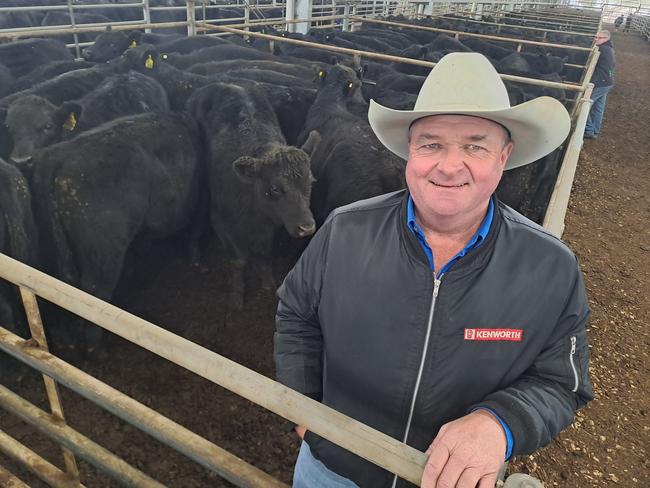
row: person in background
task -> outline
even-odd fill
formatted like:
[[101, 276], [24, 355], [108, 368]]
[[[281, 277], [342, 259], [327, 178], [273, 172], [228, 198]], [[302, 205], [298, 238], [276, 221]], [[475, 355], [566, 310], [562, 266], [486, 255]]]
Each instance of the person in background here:
[[633, 15], [629, 14], [625, 22], [625, 27], [623, 31], [624, 32], [629, 32], [630, 28], [631, 28], [631, 24], [633, 17]]
[[624, 20], [624, 16], [621, 14], [616, 18], [614, 22], [615, 30], [618, 31]]
[[[575, 411], [594, 397], [588, 374], [588, 349], [585, 325], [590, 314], [585, 288], [575, 255], [557, 237], [500, 202], [494, 193], [504, 171], [530, 163], [553, 151], [566, 139], [572, 122], [561, 102], [542, 96], [511, 108], [505, 85], [488, 59], [479, 53], [451, 53], [441, 58], [424, 82], [413, 111], [393, 110], [371, 101], [367, 118], [380, 143], [407, 162], [405, 172], [407, 189], [356, 202], [332, 211], [278, 291], [274, 356], [278, 381], [427, 454], [421, 488], [494, 488], [500, 466], [512, 455], [531, 453], [547, 444], [572, 422]], [[303, 426], [293, 426], [303, 440], [294, 473], [293, 488], [400, 488], [413, 485], [340, 447]], [[505, 482], [511, 488], [535, 485]]]
[[590, 139], [596, 138], [600, 132], [606, 104], [607, 96], [613, 87], [614, 81], [614, 70], [615, 66], [614, 55], [614, 49], [610, 37], [610, 32], [606, 30], [598, 32], [595, 39], [595, 43], [599, 48], [600, 53], [591, 81], [595, 85], [591, 97], [593, 103], [589, 113], [585, 129], [584, 137]]

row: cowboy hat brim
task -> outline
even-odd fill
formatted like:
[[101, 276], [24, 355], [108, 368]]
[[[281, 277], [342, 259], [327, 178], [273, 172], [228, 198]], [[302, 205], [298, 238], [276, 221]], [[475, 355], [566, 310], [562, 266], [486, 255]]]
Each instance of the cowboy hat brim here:
[[408, 159], [408, 135], [411, 124], [420, 118], [436, 115], [463, 115], [479, 117], [499, 123], [509, 131], [514, 145], [513, 150], [505, 166], [506, 170], [525, 165], [544, 157], [562, 144], [569, 133], [571, 125], [570, 117], [563, 105], [557, 100], [546, 95], [515, 106], [496, 110], [439, 107], [435, 110], [422, 110], [406, 111], [387, 108], [371, 99], [368, 115], [369, 123], [380, 142], [393, 153], [406, 160]]

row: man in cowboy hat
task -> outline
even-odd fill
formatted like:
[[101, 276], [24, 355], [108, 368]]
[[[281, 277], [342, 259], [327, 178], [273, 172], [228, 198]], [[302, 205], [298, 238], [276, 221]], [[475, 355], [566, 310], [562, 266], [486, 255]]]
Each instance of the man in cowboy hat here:
[[[583, 281], [574, 255], [559, 239], [498, 201], [493, 194], [504, 170], [528, 164], [551, 152], [563, 142], [569, 132], [570, 119], [562, 104], [545, 96], [511, 108], [503, 82], [486, 58], [477, 53], [454, 53], [443, 57], [426, 79], [413, 111], [396, 111], [371, 102], [368, 119], [379, 140], [396, 155], [407, 159], [406, 178], [408, 189], [348, 205], [333, 211], [279, 289], [275, 354], [278, 379], [286, 385], [428, 454], [422, 487], [493, 488], [499, 467], [512, 455], [530, 453], [543, 446], [571, 423], [575, 410], [594, 397], [588, 376], [588, 353], [585, 328], [589, 310]], [[294, 488], [408, 486], [406, 482], [300, 426], [295, 428], [303, 440], [294, 475]]]

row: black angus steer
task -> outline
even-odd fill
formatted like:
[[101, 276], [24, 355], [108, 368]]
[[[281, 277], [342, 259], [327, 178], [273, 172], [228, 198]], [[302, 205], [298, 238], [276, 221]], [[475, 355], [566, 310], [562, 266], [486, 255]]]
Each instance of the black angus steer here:
[[62, 61], [55, 61], [45, 64], [34, 69], [26, 75], [14, 80], [9, 87], [7, 94], [29, 89], [40, 83], [50, 80], [64, 73], [80, 69], [93, 67], [93, 63], [84, 61], [70, 60], [64, 60]]
[[[21, 173], [13, 166], [0, 159], [0, 252], [31, 266], [37, 265], [38, 240], [31, 207], [31, 196], [27, 181]], [[25, 338], [29, 338], [17, 288], [4, 280], [0, 280], [0, 324]], [[17, 362], [4, 357], [0, 352], [0, 383], [6, 383], [10, 380], [17, 379], [23, 371]]]
[[108, 64], [117, 71], [126, 72], [133, 70], [148, 75], [159, 82], [165, 90], [172, 110], [177, 111], [183, 111], [186, 102], [195, 90], [210, 83], [206, 77], [192, 73], [184, 72], [162, 61], [156, 46], [144, 44], [128, 50], [119, 58]]
[[[37, 264], [38, 245], [37, 232], [33, 217], [31, 205], [31, 194], [27, 181], [17, 168], [0, 159], [0, 252], [29, 265], [33, 266]], [[20, 323], [17, 312], [17, 300], [16, 289], [12, 290], [5, 281], [1, 279], [0, 286], [0, 316], [1, 324], [11, 325]]]
[[35, 38], [0, 44], [0, 61], [9, 68], [14, 78], [17, 78], [26, 74], [35, 68], [56, 60], [72, 60], [73, 56], [62, 42], [52, 39], [39, 39]]
[[317, 131], [322, 138], [312, 155], [312, 171], [316, 180], [313, 191], [312, 207], [317, 223], [321, 224], [333, 209], [356, 201], [403, 188], [405, 162], [388, 151], [376, 138], [366, 119], [350, 113], [347, 107], [347, 103], [359, 88], [360, 82], [353, 70], [338, 64], [327, 71], [321, 71], [321, 84], [315, 101], [309, 111], [302, 137], [304, 139], [312, 131]]
[[103, 65], [101, 68], [97, 67], [76, 70], [71, 72], [64, 73], [52, 79], [39, 84], [27, 90], [17, 92], [0, 99], [0, 157], [8, 159], [13, 149], [13, 141], [5, 123], [8, 107], [17, 100], [28, 95], [36, 95], [45, 99], [55, 105], [59, 105], [66, 101], [78, 99], [90, 92], [113, 73]]
[[[190, 228], [190, 236], [198, 239], [196, 215], [200, 199], [202, 178], [197, 133], [194, 123], [188, 116], [170, 113], [147, 113], [117, 119], [71, 139], [43, 149], [35, 154], [31, 161], [31, 183], [34, 196], [34, 211], [39, 231], [48, 245], [43, 254], [44, 266], [49, 273], [105, 300], [111, 299], [121, 273], [126, 253], [136, 236], [140, 240], [163, 238]], [[98, 328], [92, 326], [84, 344], [75, 345], [91, 349], [97, 346], [101, 335]], [[192, 259], [197, 256], [196, 240], [190, 240]]]
[[125, 74], [114, 75], [104, 80], [97, 88], [78, 100], [65, 102], [61, 107], [57, 107], [45, 99], [35, 95], [29, 95], [19, 98], [7, 108], [6, 125], [12, 138], [14, 147], [11, 156], [12, 161], [22, 162], [29, 158], [38, 149], [71, 137], [109, 121], [124, 116], [153, 111], [161, 112], [170, 111], [166, 93], [161, 85], [156, 80], [137, 72], [132, 71]]
[[243, 305], [245, 289], [245, 271], [250, 259], [259, 260], [263, 287], [272, 287], [274, 282], [268, 261], [276, 231], [282, 227], [293, 237], [307, 237], [315, 231], [315, 223], [309, 208], [312, 179], [308, 152], [318, 135], [313, 136], [302, 149], [287, 146], [272, 107], [262, 90], [251, 84], [244, 88], [233, 84], [215, 83], [198, 90], [188, 102], [187, 109], [199, 120], [207, 149], [208, 166], [211, 197], [210, 220], [214, 231], [221, 241], [232, 265], [231, 288], [231, 306], [239, 310]]
[[126, 32], [122, 31], [113, 31], [110, 25], [100, 34], [92, 45], [85, 48], [82, 52], [82, 56], [86, 61], [97, 62], [106, 62], [118, 57], [129, 48], [137, 47], [140, 44], [151, 44], [168, 43], [181, 37], [177, 35], [168, 35], [147, 33], [143, 33], [139, 31]]

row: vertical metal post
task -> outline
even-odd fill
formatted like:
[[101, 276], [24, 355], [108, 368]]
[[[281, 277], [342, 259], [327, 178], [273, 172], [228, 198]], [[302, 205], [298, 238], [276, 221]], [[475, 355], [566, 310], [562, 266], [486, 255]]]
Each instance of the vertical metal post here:
[[[49, 351], [42, 322], [36, 297], [33, 292], [20, 286], [19, 288], [32, 338], [31, 340], [36, 342], [39, 348], [45, 351]], [[48, 399], [50, 404], [51, 413], [53, 417], [65, 424], [65, 419], [58, 389], [57, 383], [50, 377], [43, 375], [44, 382]], [[74, 454], [66, 448], [62, 448], [63, 456], [67, 474], [75, 481], [79, 483], [79, 473]]]
[[[295, 0], [286, 0], [285, 9], [285, 19], [288, 21], [293, 21], [295, 18]], [[295, 32], [295, 24], [287, 23], [285, 28], [287, 32]]]
[[[310, 18], [310, 13], [312, 9], [312, 0], [296, 0], [294, 6], [294, 18], [299, 19], [303, 19]], [[304, 34], [308, 34], [310, 29], [310, 22], [302, 22], [295, 25], [293, 32]]]
[[[143, 16], [145, 24], [150, 24], [151, 22], [150, 1], [151, 0], [143, 0]], [[145, 28], [145, 32], [147, 33], [151, 33], [151, 28]]]
[[343, 31], [349, 31], [350, 29], [349, 23], [350, 7], [348, 3], [346, 3], [344, 7], [344, 16], [342, 28]]
[[195, 2], [195, 0], [187, 0], [187, 32], [189, 37], [196, 36], [197, 31], [196, 30]]
[[[72, 4], [72, 0], [67, 0], [68, 9], [70, 17], [71, 25], [73, 28], [76, 26], [75, 22], [73, 5]], [[73, 36], [75, 46], [75, 50], [76, 58], [81, 58], [81, 54], [80, 49], [78, 37], [76, 31]]]
[[[351, 13], [353, 17], [357, 15], [357, 6], [355, 5], [354, 4], [351, 8]], [[350, 31], [354, 31], [355, 29], [355, 22], [351, 22], [350, 24], [349, 22], [349, 29]]]
[[[250, 22], [250, 5], [248, 1], [246, 1], [244, 5], [244, 23], [247, 24]], [[244, 28], [245, 32], [250, 30], [249, 26]], [[249, 39], [250, 37], [248, 36], [244, 36], [244, 39]]]

